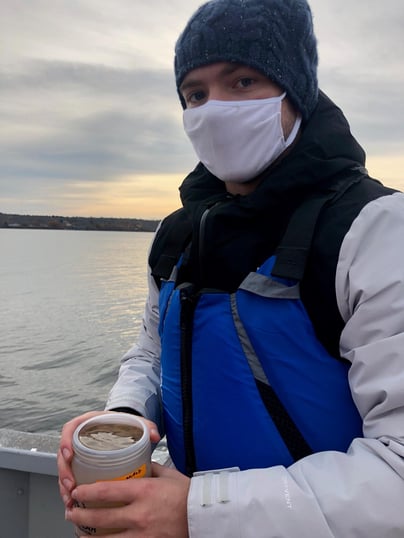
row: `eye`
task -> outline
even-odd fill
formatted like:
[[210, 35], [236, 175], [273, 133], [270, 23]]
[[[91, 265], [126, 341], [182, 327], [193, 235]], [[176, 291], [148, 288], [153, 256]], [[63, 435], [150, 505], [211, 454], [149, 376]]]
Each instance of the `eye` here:
[[255, 82], [253, 78], [249, 77], [243, 77], [239, 79], [236, 85], [238, 87], [243, 88], [247, 88], [253, 84]]
[[203, 90], [199, 90], [189, 94], [186, 98], [186, 102], [191, 104], [192, 105], [197, 105], [199, 104], [206, 99], [206, 94]]

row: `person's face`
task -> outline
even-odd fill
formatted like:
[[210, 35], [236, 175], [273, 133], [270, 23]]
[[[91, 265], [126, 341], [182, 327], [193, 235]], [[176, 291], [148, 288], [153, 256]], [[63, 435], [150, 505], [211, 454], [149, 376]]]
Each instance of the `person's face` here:
[[[245, 65], [226, 62], [218, 62], [194, 69], [187, 74], [179, 88], [187, 108], [192, 108], [200, 106], [211, 100], [221, 100], [225, 101], [240, 100], [262, 99], [280, 96], [283, 92], [280, 87], [258, 71]], [[282, 125], [285, 139], [289, 135], [296, 119], [296, 111], [286, 96], [282, 103]]]

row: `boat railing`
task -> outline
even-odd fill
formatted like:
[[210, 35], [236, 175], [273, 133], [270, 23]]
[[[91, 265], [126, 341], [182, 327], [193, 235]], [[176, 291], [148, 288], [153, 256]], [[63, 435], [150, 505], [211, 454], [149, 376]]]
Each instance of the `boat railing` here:
[[64, 520], [64, 506], [59, 495], [57, 472], [56, 457], [59, 441], [57, 436], [14, 431], [9, 429], [0, 429], [0, 535], [5, 537], [22, 538], [70, 538], [74, 536], [73, 526]]

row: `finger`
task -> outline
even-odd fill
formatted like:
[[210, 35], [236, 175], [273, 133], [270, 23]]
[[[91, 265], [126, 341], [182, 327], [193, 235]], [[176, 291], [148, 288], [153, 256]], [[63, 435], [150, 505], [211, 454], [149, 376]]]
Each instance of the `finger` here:
[[118, 508], [110, 509], [106, 507], [94, 508], [84, 508], [75, 506], [69, 509], [66, 509], [65, 514], [65, 519], [72, 522], [82, 532], [86, 529], [88, 529], [90, 535], [96, 534], [96, 529], [98, 532], [102, 529], [108, 529], [118, 528], [125, 529], [115, 519], [120, 516], [119, 513], [111, 518], [108, 512], [113, 511], [118, 513]]
[[94, 415], [103, 413], [98, 411], [94, 411], [86, 413], [71, 420], [64, 425], [61, 435], [60, 445], [57, 455], [57, 463], [59, 479], [59, 491], [65, 506], [71, 506], [72, 502], [71, 496], [71, 492], [75, 486], [75, 482], [71, 467], [71, 461], [73, 456], [72, 441], [73, 434], [78, 425]]
[[60, 476], [72, 478], [70, 475], [71, 475], [71, 457], [68, 459], [64, 456], [60, 448], [57, 453], [57, 465], [59, 477]]
[[119, 504], [124, 505], [133, 502], [137, 497], [141, 497], [145, 486], [144, 481], [151, 480], [146, 478], [136, 479], [120, 481], [103, 481], [91, 484], [84, 484], [79, 486], [72, 491], [71, 495], [74, 500], [78, 502], [86, 505], [94, 503], [101, 504]]
[[111, 508], [105, 505], [99, 508], [86, 508], [74, 507], [66, 509], [65, 516], [66, 520], [70, 521], [78, 527], [90, 529], [92, 530], [91, 534], [95, 534], [95, 528], [98, 532], [102, 529], [115, 529], [119, 529], [123, 531], [129, 528], [130, 522], [128, 515], [128, 507], [124, 506], [115, 506]]
[[73, 455], [72, 440], [74, 432], [79, 425], [88, 419], [98, 415], [101, 415], [107, 413], [114, 413], [111, 411], [91, 411], [77, 417], [67, 422], [64, 426], [62, 430], [57, 460], [59, 472], [70, 474], [70, 466]]
[[68, 508], [72, 506], [73, 504], [73, 502], [69, 492], [65, 489], [63, 485], [59, 482], [59, 493], [65, 508]]
[[[102, 537], [105, 538], [134, 538], [133, 530], [127, 529], [126, 530], [122, 529], [116, 530], [111, 534], [105, 534], [105, 529], [101, 532], [103, 532]], [[88, 532], [84, 533], [85, 532], [81, 531], [76, 527], [75, 526], [75, 531], [74, 538], [88, 538], [89, 535]]]
[[[105, 534], [106, 530], [103, 530], [102, 538], [134, 538], [134, 536], [133, 531], [129, 530], [130, 529], [124, 530], [119, 529], [118, 531], [114, 529], [114, 530], [113, 534]], [[80, 531], [76, 531], [74, 538], [88, 538], [89, 534], [87, 533], [83, 534], [82, 530], [80, 535]], [[136, 535], [140, 538], [142, 537], [141, 533]]]
[[64, 478], [63, 480], [59, 477], [58, 483], [60, 496], [66, 508], [72, 506], [73, 502], [71, 495], [72, 490], [75, 488], [75, 483], [73, 479]]
[[59, 450], [57, 457], [58, 462], [59, 488], [60, 495], [63, 501], [66, 506], [71, 504], [71, 492], [75, 486], [74, 478], [69, 465], [65, 461]]
[[158, 429], [155, 423], [154, 422], [149, 420], [142, 417], [138, 417], [141, 421], [145, 423], [149, 431], [151, 443], [157, 443], [160, 441], [161, 437], [158, 431]]
[[88, 419], [93, 417], [99, 415], [107, 413], [107, 411], [91, 411], [76, 417], [66, 423], [63, 427], [61, 435], [60, 445], [60, 449], [62, 454], [66, 461], [70, 461], [72, 457], [72, 440], [73, 434], [76, 428], [82, 423]]

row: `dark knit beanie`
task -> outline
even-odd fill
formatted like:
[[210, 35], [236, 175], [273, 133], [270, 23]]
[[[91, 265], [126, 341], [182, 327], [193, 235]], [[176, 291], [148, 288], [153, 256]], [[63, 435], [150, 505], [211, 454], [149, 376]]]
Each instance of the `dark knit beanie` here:
[[[244, 64], [261, 72], [287, 92], [288, 97], [301, 113], [304, 120], [307, 120], [317, 103], [318, 91], [317, 71], [318, 57], [310, 7], [305, 0], [211, 0], [199, 8], [191, 18], [177, 41], [175, 51], [175, 77], [178, 91], [185, 76], [193, 69], [217, 62], [231, 62]], [[184, 101], [180, 94], [181, 102], [185, 109]]]

